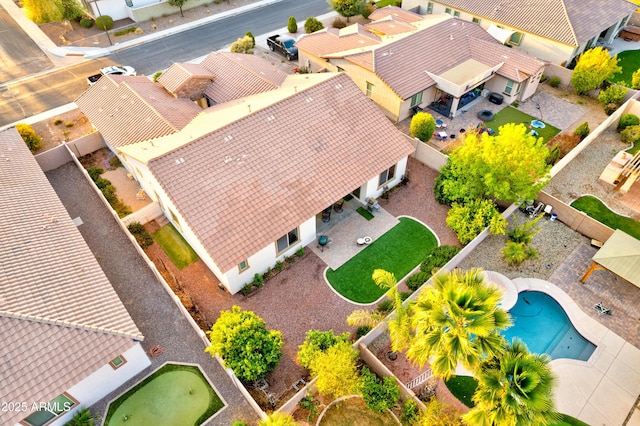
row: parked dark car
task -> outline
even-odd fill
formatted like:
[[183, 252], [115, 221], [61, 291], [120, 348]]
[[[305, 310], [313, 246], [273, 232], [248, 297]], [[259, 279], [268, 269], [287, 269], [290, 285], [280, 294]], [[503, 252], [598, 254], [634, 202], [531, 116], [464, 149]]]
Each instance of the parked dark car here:
[[287, 60], [293, 60], [298, 58], [298, 48], [294, 46], [295, 42], [296, 41], [292, 38], [278, 35], [274, 35], [267, 38], [267, 44], [271, 51], [275, 51], [286, 57]]

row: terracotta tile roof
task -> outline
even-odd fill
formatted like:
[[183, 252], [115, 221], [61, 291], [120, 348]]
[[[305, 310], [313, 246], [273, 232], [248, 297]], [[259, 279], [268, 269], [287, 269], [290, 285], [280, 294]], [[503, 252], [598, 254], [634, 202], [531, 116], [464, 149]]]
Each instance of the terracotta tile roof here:
[[535, 34], [572, 46], [579, 46], [633, 12], [638, 7], [624, 0], [502, 0], [498, 1], [476, 0], [438, 0], [438, 2], [454, 9], [467, 12], [482, 19], [495, 21], [524, 32]]
[[227, 125], [150, 162], [149, 167], [191, 228], [222, 271], [226, 271], [275, 241], [286, 233], [411, 153], [413, 149], [402, 134], [390, 123], [375, 104], [364, 96], [347, 75], [340, 73], [330, 78], [320, 73], [321, 83], [297, 92], [287, 89], [292, 95], [256, 112], [250, 113]]
[[339, 30], [332, 28], [322, 30], [311, 34], [303, 35], [295, 44], [299, 49], [320, 57], [333, 53], [380, 44], [381, 38], [367, 31], [365, 27], [360, 24], [355, 24]]
[[208, 97], [218, 103], [222, 103], [231, 100], [275, 89], [285, 80], [287, 74], [276, 67], [271, 66], [267, 61], [257, 56], [244, 54], [225, 52], [213, 52], [202, 61], [201, 65], [215, 76], [213, 83], [208, 87], [205, 93]]
[[[134, 339], [143, 340], [142, 336], [42, 171], [15, 129], [0, 131], [0, 214], [5, 225], [0, 235], [0, 359], [0, 401], [47, 401], [131, 346]], [[5, 412], [0, 412], [0, 424], [13, 424], [13, 420], [4, 422]]]
[[[500, 44], [477, 24], [466, 22], [457, 18], [452, 18], [392, 42], [386, 43], [373, 49], [373, 62], [374, 72], [402, 98], [406, 99], [436, 83], [426, 73], [426, 71], [439, 75], [469, 59], [474, 59], [489, 66], [494, 66], [507, 61], [509, 65], [498, 70], [499, 75], [505, 72], [506, 77], [515, 76], [515, 67], [524, 72], [532, 73], [544, 67], [544, 63]], [[421, 46], [433, 46], [434, 54], [430, 55], [420, 54]], [[355, 56], [359, 61], [364, 59], [360, 56]], [[527, 77], [523, 75], [519, 81]]]
[[424, 18], [420, 15], [415, 13], [408, 10], [403, 9], [396, 6], [388, 6], [381, 8], [377, 9], [372, 13], [370, 14], [369, 19], [372, 21], [376, 21], [388, 17], [393, 17], [405, 22], [410, 23], [419, 21]]
[[158, 78], [158, 82], [171, 93], [179, 93], [181, 88], [191, 80], [194, 79], [204, 79], [210, 82], [214, 80], [214, 74], [200, 64], [188, 63], [174, 63]]
[[[154, 82], [143, 76], [107, 76], [102, 78], [79, 97], [76, 102], [80, 109], [101, 132], [108, 143], [113, 147], [117, 147], [176, 132], [181, 129], [203, 109], [188, 99], [176, 99], [159, 84]], [[118, 113], [127, 110], [128, 114]]]

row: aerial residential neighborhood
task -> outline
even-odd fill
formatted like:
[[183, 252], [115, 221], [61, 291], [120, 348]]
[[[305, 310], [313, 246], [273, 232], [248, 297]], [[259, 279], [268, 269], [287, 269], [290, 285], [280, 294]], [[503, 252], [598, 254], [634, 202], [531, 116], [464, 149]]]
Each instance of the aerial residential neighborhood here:
[[0, 209], [5, 220], [0, 230], [0, 424], [14, 425], [530, 425], [640, 425], [640, 36], [640, 6], [624, 0], [438, 1], [293, 0], [66, 2], [43, 8], [44, 3], [0, 0], [2, 24], [14, 37], [0, 42]]

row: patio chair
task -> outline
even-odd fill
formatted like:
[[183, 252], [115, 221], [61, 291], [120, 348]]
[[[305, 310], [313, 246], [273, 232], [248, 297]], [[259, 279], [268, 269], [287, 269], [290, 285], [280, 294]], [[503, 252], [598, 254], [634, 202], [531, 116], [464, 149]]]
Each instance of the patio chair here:
[[602, 302], [599, 302], [594, 306], [598, 311], [599, 314], [602, 314], [611, 315], [611, 309], [609, 309], [602, 305]]

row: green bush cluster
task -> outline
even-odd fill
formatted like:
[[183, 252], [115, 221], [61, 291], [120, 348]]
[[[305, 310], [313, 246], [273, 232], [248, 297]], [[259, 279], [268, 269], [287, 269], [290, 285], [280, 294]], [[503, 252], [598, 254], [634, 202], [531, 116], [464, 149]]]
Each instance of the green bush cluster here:
[[538, 251], [532, 247], [531, 244], [533, 237], [540, 231], [540, 227], [536, 226], [545, 215], [539, 215], [534, 219], [520, 224], [514, 214], [514, 221], [515, 225], [513, 230], [508, 233], [508, 240], [502, 251], [503, 258], [512, 266], [517, 266], [529, 258], [538, 258]]
[[114, 33], [115, 36], [121, 36], [126, 35], [130, 33], [136, 32], [137, 28], [135, 27], [132, 27], [120, 30], [119, 30]]
[[95, 19], [95, 25], [100, 29], [104, 31], [107, 31], [112, 29], [114, 23], [113, 18], [107, 15], [102, 15]]
[[549, 79], [549, 85], [554, 88], [555, 88], [559, 87], [561, 83], [561, 79], [557, 77], [553, 77]]
[[138, 244], [144, 249], [152, 245], [154, 241], [152, 237], [144, 227], [143, 225], [138, 222], [133, 222], [127, 226], [127, 228], [135, 238]]
[[615, 84], [613, 84], [599, 92], [598, 99], [602, 104], [617, 104], [617, 105], [621, 104], [627, 92], [627, 88], [623, 86]]
[[317, 356], [319, 352], [323, 352], [340, 342], [348, 342], [351, 334], [347, 332], [337, 335], [336, 336], [333, 330], [328, 331], [310, 330], [306, 332], [306, 336], [303, 344], [299, 346], [297, 357], [299, 363], [303, 368], [308, 368], [313, 360]]
[[289, 33], [297, 33], [298, 29], [297, 22], [294, 16], [290, 16], [288, 19], [288, 21], [287, 28]]
[[551, 165], [555, 164], [558, 159], [560, 158], [561, 152], [559, 144], [555, 143], [550, 149], [549, 147], [549, 153], [547, 157], [546, 162], [547, 164]]
[[640, 139], [640, 125], [630, 125], [621, 131], [620, 137], [622, 142], [627, 143], [634, 143]]
[[436, 126], [435, 119], [431, 114], [424, 112], [417, 112], [412, 118], [410, 124], [410, 132], [412, 137], [417, 138], [422, 142], [426, 142], [431, 139], [435, 130]]
[[401, 418], [401, 423], [404, 425], [409, 425], [414, 424], [417, 420], [420, 412], [418, 407], [416, 403], [411, 399], [404, 402]]
[[490, 227], [490, 232], [495, 235], [504, 234], [506, 227], [506, 221], [497, 210], [495, 205], [492, 200], [485, 199], [475, 200], [465, 204], [454, 203], [447, 216], [446, 221], [447, 225], [455, 232], [459, 240], [463, 244], [467, 244], [483, 231], [486, 227]]
[[251, 39], [252, 43], [252, 47], [255, 47], [255, 38], [251, 31], [247, 31], [245, 34], [245, 37], [247, 37]]
[[387, 314], [391, 312], [394, 308], [394, 303], [393, 301], [389, 299], [385, 299], [377, 305], [376, 310], [381, 313], [383, 314]]
[[240, 293], [246, 296], [251, 292], [254, 287], [259, 288], [263, 286], [272, 275], [274, 275], [274, 271], [282, 271], [289, 265], [295, 263], [296, 259], [303, 257], [305, 253], [305, 247], [300, 247], [295, 253], [294, 255], [285, 257], [283, 261], [278, 261], [274, 264], [273, 268], [269, 267], [265, 273], [261, 274], [258, 273], [254, 274], [253, 280], [247, 283], [240, 289]]
[[97, 167], [92, 167], [86, 170], [96, 185], [101, 191], [109, 204], [116, 212], [120, 218], [124, 217], [132, 213], [131, 209], [118, 198], [116, 194], [116, 189], [109, 180], [100, 177], [104, 170]]
[[305, 22], [304, 26], [306, 34], [310, 34], [317, 31], [321, 30], [325, 27], [324, 26], [319, 20], [314, 17], [309, 17]]
[[426, 272], [421, 271], [412, 275], [406, 279], [405, 283], [410, 290], [415, 291], [420, 287], [430, 278], [431, 274]]
[[84, 28], [88, 29], [92, 27], [93, 27], [94, 23], [93, 19], [89, 18], [82, 18], [80, 21], [80, 25]]
[[427, 257], [420, 266], [420, 270], [429, 274], [433, 274], [435, 269], [438, 269], [445, 265], [450, 260], [459, 253], [461, 249], [458, 247], [443, 245], [435, 248]]
[[42, 139], [29, 124], [20, 123], [15, 126], [15, 127], [18, 132], [31, 152], [34, 153], [40, 148], [42, 147], [43, 143]]
[[358, 339], [367, 334], [372, 328], [369, 326], [364, 325], [366, 326], [361, 326], [356, 329], [356, 339]]
[[579, 139], [583, 141], [590, 132], [589, 123], [587, 122], [583, 122], [574, 130], [573, 134], [581, 138]]
[[367, 366], [364, 366], [361, 371], [360, 385], [362, 396], [368, 408], [375, 412], [381, 412], [393, 408], [400, 399], [401, 393], [394, 377], [385, 377], [381, 379], [375, 374], [371, 372]]
[[619, 132], [625, 129], [630, 126], [639, 125], [640, 125], [640, 118], [634, 114], [623, 114], [620, 118], [618, 123], [617, 125], [617, 129]]

